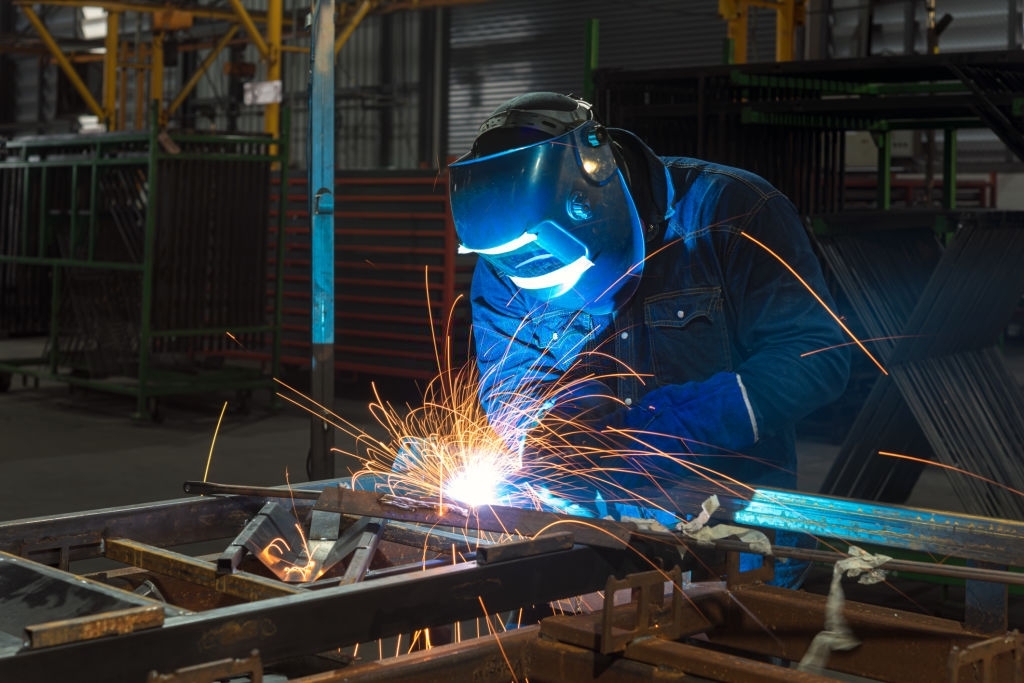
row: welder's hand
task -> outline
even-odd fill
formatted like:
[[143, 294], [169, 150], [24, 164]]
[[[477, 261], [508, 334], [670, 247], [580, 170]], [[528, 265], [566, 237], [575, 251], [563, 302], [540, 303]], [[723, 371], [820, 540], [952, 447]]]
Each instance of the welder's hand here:
[[720, 372], [702, 382], [668, 385], [652, 390], [631, 408], [611, 415], [604, 427], [636, 434], [654, 449], [666, 452], [706, 452], [710, 449], [719, 451], [740, 452], [757, 442], [759, 435], [755, 411], [748, 399], [740, 375], [728, 372]]

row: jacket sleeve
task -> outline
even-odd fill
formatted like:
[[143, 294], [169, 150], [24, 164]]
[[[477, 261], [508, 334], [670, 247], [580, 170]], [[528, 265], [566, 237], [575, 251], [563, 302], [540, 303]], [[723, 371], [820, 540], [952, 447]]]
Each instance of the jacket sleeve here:
[[[819, 264], [795, 209], [785, 197], [775, 192], [754, 200], [751, 194], [728, 198], [707, 209], [705, 225], [726, 226], [718, 233], [716, 250], [726, 291], [726, 313], [738, 363], [729, 371], [717, 371], [702, 381], [662, 386], [647, 393], [636, 405], [610, 416], [605, 426], [612, 432], [626, 431], [628, 438], [618, 439], [626, 451], [673, 454], [744, 453], [762, 439], [792, 429], [795, 423], [817, 408], [835, 399], [845, 389], [849, 368], [849, 355], [841, 328], [826, 308], [834, 308]], [[732, 207], [732, 216], [719, 207]], [[736, 213], [736, 206], [748, 209]]]
[[789, 429], [804, 416], [837, 398], [845, 388], [849, 372], [848, 339], [833, 315], [835, 308], [817, 258], [795, 208], [783, 195], [776, 194], [765, 201], [741, 228], [730, 233], [723, 261], [729, 292], [728, 301], [735, 324], [735, 343], [743, 360], [736, 370], [742, 381], [759, 434], [763, 436]]

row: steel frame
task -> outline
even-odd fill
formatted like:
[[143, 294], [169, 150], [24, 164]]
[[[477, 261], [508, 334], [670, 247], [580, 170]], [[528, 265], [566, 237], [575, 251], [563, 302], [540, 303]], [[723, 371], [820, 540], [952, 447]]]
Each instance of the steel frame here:
[[[663, 561], [670, 553], [637, 554], [643, 534], [628, 525], [607, 526], [602, 545], [573, 543], [571, 523], [555, 527], [557, 533], [512, 545], [489, 545], [455, 565], [424, 550], [424, 541], [439, 525], [460, 523], [426, 506], [419, 510], [395, 507], [372, 491], [344, 491], [321, 481], [297, 492], [292, 502], [299, 522], [305, 525], [315, 512], [339, 514], [353, 525], [359, 519], [396, 517], [401, 533], [379, 535], [378, 553], [401, 559], [403, 552], [386, 546], [408, 542], [404, 555], [429, 559], [392, 567], [368, 563], [363, 579], [347, 583], [342, 574], [307, 585], [290, 585], [247, 571], [252, 565], [218, 566], [217, 558], [193, 557], [173, 549], [186, 544], [230, 543], [271, 499], [290, 497], [288, 490], [247, 487], [242, 495], [216, 495], [0, 523], [0, 576], [5, 562], [74, 582], [77, 562], [103, 556], [126, 565], [124, 569], [94, 572], [85, 578], [132, 587], [156, 584], [170, 604], [162, 617], [143, 603], [126, 614], [81, 614], [44, 624], [26, 623], [26, 632], [43, 634], [33, 647], [0, 650], [0, 680], [105, 680], [116, 670], [119, 680], [214, 681], [230, 672], [252, 673], [256, 681], [264, 668], [348, 646], [481, 617], [483, 605], [491, 614], [603, 590], [607, 600], [597, 612], [546, 617], [540, 625], [365, 664], [321, 658], [322, 670], [295, 679], [313, 681], [419, 680], [423, 677], [507, 681], [511, 672], [534, 681], [577, 680], [676, 680], [684, 673], [722, 681], [826, 681], [824, 675], [775, 665], [772, 658], [798, 661], [825, 622], [826, 597], [735, 580], [686, 582], [682, 575], [650, 571], [651, 557]], [[831, 654], [829, 668], [885, 681], [968, 681], [984, 667], [993, 680], [1020, 680], [1020, 636], [985, 634], [961, 622], [848, 601], [843, 614], [863, 645], [851, 651]], [[994, 537], [1002, 538], [1006, 558], [1024, 557], [1021, 523], [954, 516], [872, 504], [863, 513], [881, 518], [882, 542], [946, 549], [941, 528], [953, 524], [960, 556], [988, 556]], [[801, 515], [851, 515], [860, 502], [772, 493], [774, 502]], [[520, 510], [515, 524], [525, 530], [567, 518]], [[457, 530], [432, 546], [438, 551], [468, 538]], [[785, 528], [793, 516], [764, 514], [768, 527]], [[740, 509], [726, 499], [724, 518], [737, 519]], [[611, 597], [632, 592], [633, 601], [623, 606]], [[470, 530], [479, 526], [471, 515], [460, 522]], [[678, 588], [666, 599], [665, 581]], [[62, 568], [39, 567], [36, 560]]]

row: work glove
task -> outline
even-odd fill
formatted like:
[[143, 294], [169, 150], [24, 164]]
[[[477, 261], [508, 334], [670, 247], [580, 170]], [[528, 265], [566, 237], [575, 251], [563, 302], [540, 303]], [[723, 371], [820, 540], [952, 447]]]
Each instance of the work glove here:
[[673, 483], [700, 475], [699, 462], [691, 456], [742, 453], [758, 440], [756, 417], [739, 375], [722, 371], [702, 382], [669, 385], [652, 390], [630, 407], [620, 403], [591, 421], [567, 422], [561, 430], [553, 429], [555, 437], [553, 441], [568, 463], [573, 447], [589, 465], [600, 468], [602, 475], [621, 489], [629, 490]]

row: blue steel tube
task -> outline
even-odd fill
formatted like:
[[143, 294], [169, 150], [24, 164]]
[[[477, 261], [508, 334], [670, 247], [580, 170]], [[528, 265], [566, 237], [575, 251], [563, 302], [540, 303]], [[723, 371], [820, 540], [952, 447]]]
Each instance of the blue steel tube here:
[[323, 416], [314, 415], [311, 424], [311, 443], [308, 470], [309, 477], [314, 480], [334, 478], [333, 431], [325, 417], [333, 410], [334, 388], [334, 160], [334, 0], [312, 0], [312, 24], [309, 121], [309, 152], [308, 156], [311, 229], [311, 324], [312, 346], [311, 371], [311, 398], [321, 407]]

